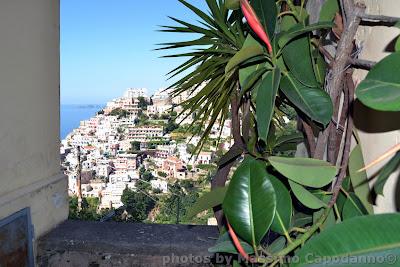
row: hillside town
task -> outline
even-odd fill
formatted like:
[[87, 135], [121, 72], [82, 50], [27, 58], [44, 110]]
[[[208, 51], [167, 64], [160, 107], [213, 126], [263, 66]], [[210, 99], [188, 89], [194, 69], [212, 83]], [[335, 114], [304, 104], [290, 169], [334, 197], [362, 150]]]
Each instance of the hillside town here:
[[[147, 196], [155, 202], [147, 212], [145, 220], [156, 221], [158, 214], [163, 208], [163, 201], [157, 200], [173, 197], [176, 188], [182, 186], [183, 194], [189, 194], [187, 188], [196, 188], [196, 198], [205, 190], [209, 190], [210, 180], [215, 171], [217, 161], [220, 155], [229, 149], [231, 145], [231, 123], [228, 119], [222, 126], [215, 125], [206, 143], [200, 152], [195, 152], [195, 147], [199, 142], [200, 136], [193, 136], [190, 125], [193, 123], [192, 114], [182, 113], [181, 102], [188, 98], [188, 95], [181, 95], [177, 98], [171, 98], [170, 90], [160, 89], [150, 97], [146, 89], [128, 89], [123, 96], [112, 100], [92, 118], [80, 122], [80, 126], [72, 131], [61, 143], [61, 164], [64, 172], [68, 177], [68, 188], [70, 197], [96, 199], [96, 213], [121, 209], [127, 213], [123, 194], [129, 192], [137, 192]], [[211, 217], [207, 223], [212, 223]]]

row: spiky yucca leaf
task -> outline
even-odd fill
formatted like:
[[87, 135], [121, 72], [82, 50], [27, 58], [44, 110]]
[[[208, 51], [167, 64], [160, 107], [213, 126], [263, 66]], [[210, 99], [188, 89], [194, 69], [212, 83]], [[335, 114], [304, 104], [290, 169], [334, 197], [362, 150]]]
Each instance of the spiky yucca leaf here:
[[242, 15], [240, 11], [231, 12], [226, 8], [223, 0], [205, 0], [209, 9], [208, 14], [184, 0], [178, 0], [196, 15], [199, 19], [198, 23], [194, 24], [180, 20], [176, 18], [170, 18], [179, 26], [162, 26], [161, 32], [190, 33], [197, 35], [195, 39], [183, 42], [175, 42], [163, 43], [158, 50], [173, 50], [183, 48], [187, 50], [183, 53], [175, 53], [163, 57], [190, 57], [186, 61], [168, 73], [169, 77], [182, 76], [168, 88], [173, 88], [172, 97], [176, 97], [182, 94], [186, 94], [190, 97], [181, 104], [183, 110], [181, 114], [194, 115], [194, 125], [199, 122], [201, 126], [195, 134], [201, 135], [201, 140], [195, 149], [199, 152], [216, 122], [222, 127], [229, 113], [230, 98], [233, 91], [238, 89], [238, 76], [237, 71], [225, 73], [225, 68], [230, 59], [242, 48], [245, 38], [242, 22]]

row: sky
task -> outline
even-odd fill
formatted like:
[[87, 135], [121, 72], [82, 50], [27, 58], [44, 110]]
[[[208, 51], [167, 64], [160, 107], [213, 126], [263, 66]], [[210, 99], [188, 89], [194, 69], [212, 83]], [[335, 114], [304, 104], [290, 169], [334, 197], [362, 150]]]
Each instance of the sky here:
[[[176, 25], [166, 16], [171, 16], [194, 22], [197, 17], [176, 0], [61, 0], [61, 104], [103, 104], [116, 97], [121, 96], [127, 88], [148, 88], [150, 94], [160, 88], [168, 86], [171, 82], [166, 80], [166, 73], [185, 59], [159, 58], [164, 55], [169, 51], [153, 51], [159, 43], [190, 39], [190, 36], [159, 32], [159, 25]], [[189, 2], [205, 10], [204, 0], [193, 0]]]

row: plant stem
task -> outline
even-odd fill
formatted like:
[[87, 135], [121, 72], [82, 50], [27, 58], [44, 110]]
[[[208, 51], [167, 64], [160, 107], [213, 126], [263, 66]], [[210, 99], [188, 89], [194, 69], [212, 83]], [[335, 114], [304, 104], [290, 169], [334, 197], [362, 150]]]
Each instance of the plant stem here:
[[277, 266], [275, 265], [278, 264], [280, 261], [280, 259], [278, 259], [276, 260], [268, 266], [271, 267]]
[[296, 232], [303, 233], [307, 232], [307, 229], [302, 228], [298, 227], [292, 227], [294, 228], [290, 229], [290, 232]]
[[287, 0], [286, 2], [293, 13], [293, 14], [298, 21], [300, 22], [301, 21], [300, 19], [300, 15], [299, 15], [293, 2], [293, 0]]
[[337, 205], [335, 202], [334, 209], [334, 210], [336, 214], [340, 221], [341, 221], [341, 216], [339, 211], [337, 207]]
[[280, 251], [276, 254], [276, 256], [281, 257], [285, 256], [301, 245], [309, 239], [322, 225], [326, 219], [331, 209], [327, 208], [315, 224], [310, 227], [308, 231], [303, 234], [302, 236], [295, 240], [285, 248]]

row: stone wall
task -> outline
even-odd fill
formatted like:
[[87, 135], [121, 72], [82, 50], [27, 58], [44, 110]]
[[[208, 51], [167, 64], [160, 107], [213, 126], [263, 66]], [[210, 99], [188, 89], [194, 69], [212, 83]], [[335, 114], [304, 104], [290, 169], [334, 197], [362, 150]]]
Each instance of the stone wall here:
[[218, 227], [208, 226], [168, 225], [137, 224], [131, 223], [67, 221], [40, 239], [38, 243], [38, 252], [37, 265], [45, 267], [58, 267], [62, 266], [83, 267], [96, 266], [100, 267], [117, 266], [137, 266], [150, 267], [173, 266], [210, 266], [214, 254], [208, 253], [208, 248], [213, 246], [218, 236]]

